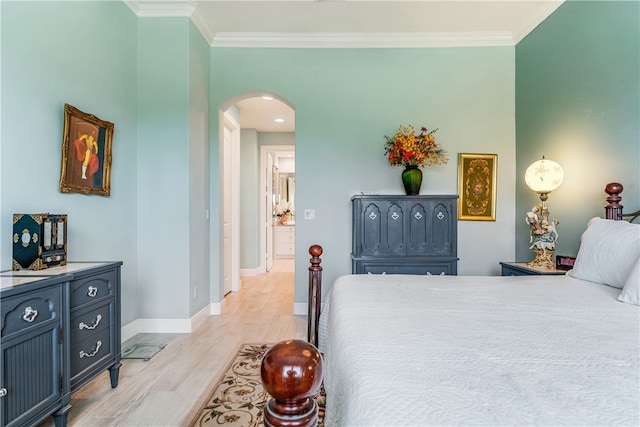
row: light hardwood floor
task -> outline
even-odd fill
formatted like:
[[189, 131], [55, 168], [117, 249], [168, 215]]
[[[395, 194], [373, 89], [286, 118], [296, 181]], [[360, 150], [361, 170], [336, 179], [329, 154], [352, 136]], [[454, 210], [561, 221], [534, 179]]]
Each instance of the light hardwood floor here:
[[[306, 339], [306, 316], [296, 316], [292, 314], [294, 298], [294, 268], [293, 259], [276, 261], [271, 272], [252, 277], [243, 277], [240, 291], [231, 293], [226, 296], [222, 315], [209, 317], [203, 325], [190, 334], [140, 334], [123, 344], [123, 348], [132, 342], [155, 343], [167, 343], [166, 347], [148, 361], [123, 359], [117, 388], [111, 390], [108, 372], [102, 374], [72, 395], [69, 426], [121, 426], [142, 427], [187, 426], [207, 398], [212, 387], [222, 375], [241, 344], [246, 343], [275, 343], [282, 340], [295, 338]], [[40, 427], [54, 426], [52, 418], [46, 420]]]

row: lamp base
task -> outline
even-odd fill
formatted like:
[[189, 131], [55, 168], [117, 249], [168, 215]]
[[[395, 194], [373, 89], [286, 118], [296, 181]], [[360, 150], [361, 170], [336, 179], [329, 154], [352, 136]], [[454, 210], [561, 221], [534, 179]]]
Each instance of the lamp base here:
[[535, 251], [536, 256], [535, 259], [527, 264], [530, 267], [550, 269], [555, 269], [555, 264], [552, 260], [555, 251], [549, 250], [545, 250], [543, 251]]

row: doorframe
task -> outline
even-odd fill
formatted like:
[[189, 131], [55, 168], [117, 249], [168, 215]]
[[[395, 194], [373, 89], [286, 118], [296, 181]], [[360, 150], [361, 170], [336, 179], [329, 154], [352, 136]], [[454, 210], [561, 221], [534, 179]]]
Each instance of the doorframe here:
[[[229, 128], [231, 135], [231, 160], [230, 164], [225, 164], [224, 159], [224, 151], [221, 156], [222, 162], [221, 175], [224, 183], [222, 191], [230, 191], [231, 215], [230, 221], [231, 235], [231, 254], [226, 254], [223, 247], [223, 257], [231, 256], [231, 270], [229, 274], [231, 282], [231, 292], [235, 292], [240, 290], [240, 226], [239, 222], [240, 206], [240, 124], [227, 111], [223, 111], [223, 121], [222, 134], [220, 140], [222, 150], [224, 150], [224, 132], [225, 128]], [[227, 183], [224, 179], [227, 168], [231, 168], [230, 174], [231, 182]], [[224, 196], [221, 199], [223, 205], [225, 200]], [[224, 206], [222, 206], [222, 212], [224, 212]], [[223, 258], [223, 269], [225, 264]]]
[[[267, 174], [266, 169], [268, 166], [267, 156], [269, 153], [288, 152], [295, 152], [295, 145], [261, 145], [260, 150], [260, 200], [265, 201], [271, 192], [271, 183], [267, 181]], [[273, 242], [267, 242], [267, 237], [266, 228], [274, 225], [272, 213], [268, 212], [266, 207], [266, 203], [260, 203], [260, 230], [263, 230], [260, 234], [260, 258], [259, 273], [266, 273], [267, 244], [271, 243], [271, 247], [274, 247]], [[276, 233], [271, 233], [273, 240]], [[271, 255], [275, 258], [275, 253]]]

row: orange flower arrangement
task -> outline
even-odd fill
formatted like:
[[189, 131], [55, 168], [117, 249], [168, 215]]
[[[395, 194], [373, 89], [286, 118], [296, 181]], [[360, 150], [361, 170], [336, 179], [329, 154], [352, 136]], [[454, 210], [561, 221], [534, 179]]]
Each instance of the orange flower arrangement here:
[[386, 141], [385, 146], [385, 154], [388, 158], [391, 166], [415, 166], [419, 167], [435, 165], [442, 165], [447, 164], [448, 160], [445, 150], [437, 145], [434, 134], [439, 129], [429, 130], [425, 127], [421, 127], [420, 133], [416, 135], [413, 125], [403, 126], [401, 125], [397, 133], [392, 137], [385, 136]]

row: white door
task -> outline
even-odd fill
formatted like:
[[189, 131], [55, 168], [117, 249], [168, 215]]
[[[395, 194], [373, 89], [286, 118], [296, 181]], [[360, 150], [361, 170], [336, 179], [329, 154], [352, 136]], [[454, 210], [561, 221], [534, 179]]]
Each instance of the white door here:
[[232, 167], [231, 169], [232, 147], [231, 130], [227, 125], [225, 120], [223, 142], [223, 237], [223, 289], [225, 295], [230, 292], [232, 288], [231, 284], [232, 264], [232, 245], [231, 224], [232, 218], [231, 214], [232, 210], [231, 199]]

